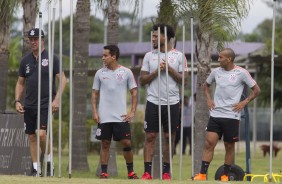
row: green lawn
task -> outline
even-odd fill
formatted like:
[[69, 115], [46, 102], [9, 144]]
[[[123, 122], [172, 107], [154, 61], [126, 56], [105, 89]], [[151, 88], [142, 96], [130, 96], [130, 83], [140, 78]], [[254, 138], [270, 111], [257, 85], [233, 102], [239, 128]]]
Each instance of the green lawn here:
[[[163, 183], [164, 182], [159, 180], [147, 181], [139, 180], [137, 181], [127, 180], [127, 172], [125, 162], [122, 155], [117, 155], [118, 177], [111, 177], [107, 180], [102, 180], [98, 179], [96, 175], [96, 171], [99, 160], [99, 156], [96, 154], [89, 154], [88, 160], [90, 171], [88, 172], [84, 172], [72, 171], [72, 177], [70, 180], [68, 177], [68, 172], [67, 168], [68, 162], [68, 154], [63, 155], [62, 174], [62, 178], [58, 178], [57, 175], [58, 168], [57, 167], [57, 157], [55, 160], [55, 177], [49, 178], [36, 178], [24, 176], [0, 176], [0, 183], [19, 183], [23, 184], [28, 183], [28, 184], [43, 183], [66, 183], [70, 184], [75, 183], [84, 184], [102, 183], [113, 184], [117, 184], [121, 183], [125, 184], [129, 183], [144, 184], [150, 183], [155, 184]], [[173, 180], [169, 183], [176, 183], [180, 184], [189, 183], [222, 183], [218, 181], [214, 181], [214, 175], [218, 167], [222, 165], [224, 157], [224, 152], [221, 148], [217, 148], [214, 157], [214, 159], [210, 166], [209, 171], [209, 180], [204, 182], [196, 182], [190, 180], [191, 176], [191, 156], [185, 155], [184, 154], [183, 159], [182, 180], [179, 180], [179, 155], [176, 155], [173, 159], [173, 174]], [[264, 174], [269, 173], [269, 157], [263, 157], [262, 153], [259, 149], [256, 155], [251, 157], [251, 169], [252, 173], [259, 174]], [[140, 177], [143, 173], [143, 155], [135, 155], [134, 160], [135, 171]], [[245, 158], [245, 153], [243, 148], [240, 151], [236, 153], [236, 165], [241, 166], [244, 171], [246, 167]], [[273, 157], [273, 172], [277, 173], [282, 170], [282, 153], [278, 153], [278, 157]], [[255, 179], [256, 183], [263, 183], [262, 178]], [[250, 183], [248, 182], [227, 182], [230, 183]]]

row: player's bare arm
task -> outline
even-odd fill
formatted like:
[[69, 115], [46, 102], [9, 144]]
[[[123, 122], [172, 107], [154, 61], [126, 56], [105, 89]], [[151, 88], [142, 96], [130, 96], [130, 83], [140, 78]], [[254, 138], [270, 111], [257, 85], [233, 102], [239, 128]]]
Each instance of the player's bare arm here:
[[93, 90], [92, 93], [92, 100], [91, 98], [92, 102], [92, 115], [94, 122], [99, 123], [100, 121], [99, 122], [99, 117], [97, 109], [97, 105], [99, 96], [99, 90]]
[[210, 95], [210, 88], [209, 90], [210, 85], [206, 82], [205, 81], [203, 88], [204, 88], [204, 92], [206, 97], [208, 108], [209, 110], [213, 110], [215, 107], [214, 101], [212, 99]]

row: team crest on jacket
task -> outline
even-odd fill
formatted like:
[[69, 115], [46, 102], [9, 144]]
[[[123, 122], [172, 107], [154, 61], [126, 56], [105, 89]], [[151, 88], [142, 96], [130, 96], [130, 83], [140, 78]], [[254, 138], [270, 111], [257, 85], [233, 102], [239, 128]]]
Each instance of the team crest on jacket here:
[[42, 59], [42, 66], [48, 66], [48, 59]]

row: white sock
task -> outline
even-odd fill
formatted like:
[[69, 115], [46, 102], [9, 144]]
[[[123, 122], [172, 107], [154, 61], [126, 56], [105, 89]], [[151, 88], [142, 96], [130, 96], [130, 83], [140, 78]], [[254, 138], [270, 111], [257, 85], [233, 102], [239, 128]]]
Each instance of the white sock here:
[[41, 171], [40, 163], [34, 162], [33, 163], [33, 167], [37, 172], [37, 165], [39, 168], [40, 173]]
[[47, 156], [47, 162], [51, 162], [51, 155], [49, 153]]

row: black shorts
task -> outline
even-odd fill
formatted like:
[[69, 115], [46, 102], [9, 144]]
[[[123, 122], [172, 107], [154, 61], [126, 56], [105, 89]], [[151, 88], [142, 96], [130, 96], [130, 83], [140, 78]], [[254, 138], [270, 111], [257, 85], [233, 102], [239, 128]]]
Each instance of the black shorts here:
[[115, 141], [118, 141], [126, 139], [129, 139], [130, 141], [131, 137], [130, 124], [127, 122], [111, 122], [109, 123], [99, 123], [96, 132], [96, 139], [101, 140], [111, 140], [113, 136], [113, 140]]
[[224, 118], [220, 118], [210, 117], [209, 120], [206, 130], [206, 131], [211, 132], [216, 132], [218, 135], [220, 140], [223, 135], [223, 137], [224, 142], [238, 142], [239, 140], [239, 120], [235, 119]]
[[[26, 109], [25, 107], [24, 117], [24, 121], [25, 133], [28, 134], [35, 134], [35, 130], [37, 129], [37, 118], [38, 116], [37, 109]], [[41, 109], [40, 114], [40, 129], [45, 130], [47, 130], [48, 114], [48, 108], [43, 108], [45, 109]]]
[[[145, 132], [159, 132], [159, 120], [158, 105], [156, 105], [148, 101], [147, 102], [146, 106], [145, 117], [144, 128]], [[170, 105], [171, 125], [171, 131], [174, 132], [176, 131], [176, 128], [179, 122], [179, 103], [172, 105]], [[164, 132], [168, 132], [168, 110], [167, 105], [161, 105], [161, 122]]]

